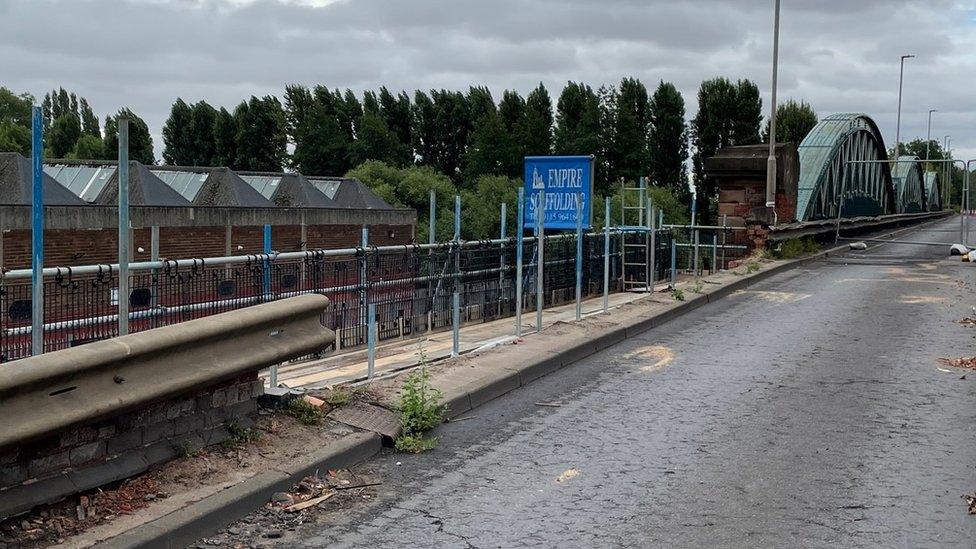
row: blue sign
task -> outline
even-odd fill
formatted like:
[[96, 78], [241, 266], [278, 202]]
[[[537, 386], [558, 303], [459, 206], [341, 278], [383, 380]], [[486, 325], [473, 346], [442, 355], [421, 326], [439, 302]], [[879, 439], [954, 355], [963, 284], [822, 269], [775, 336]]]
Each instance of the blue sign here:
[[531, 229], [535, 228], [536, 207], [541, 190], [545, 190], [545, 202], [543, 210], [545, 216], [544, 229], [576, 229], [577, 219], [577, 198], [579, 194], [583, 228], [589, 229], [591, 225], [594, 156], [547, 156], [545, 157], [524, 157], [524, 187], [525, 191], [524, 226]]

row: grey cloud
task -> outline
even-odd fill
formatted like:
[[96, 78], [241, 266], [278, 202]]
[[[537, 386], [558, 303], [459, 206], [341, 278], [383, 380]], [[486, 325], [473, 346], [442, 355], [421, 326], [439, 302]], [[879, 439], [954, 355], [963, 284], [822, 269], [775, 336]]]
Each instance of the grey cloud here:
[[[0, 0], [0, 85], [40, 95], [60, 84], [89, 98], [102, 115], [127, 105], [143, 115], [154, 129], [158, 154], [161, 144], [158, 134], [176, 96], [232, 107], [248, 95], [281, 94], [284, 84], [296, 82], [359, 90], [387, 87], [409, 90], [487, 84], [498, 97], [508, 87], [526, 91], [542, 80], [555, 95], [566, 80], [582, 80], [596, 87], [633, 74], [652, 86], [660, 80], [674, 81], [685, 95], [690, 117], [696, 112], [696, 90], [702, 79], [718, 76], [754, 79], [768, 100], [771, 48], [771, 0], [491, 0], [340, 0], [320, 8], [283, 0]], [[821, 114], [853, 110], [866, 111], [877, 119], [889, 141], [893, 139], [899, 54], [910, 51], [920, 56], [907, 66], [902, 134], [906, 137], [924, 136], [926, 109], [940, 108], [938, 134], [952, 133], [956, 146], [976, 157], [975, 111], [969, 97], [976, 65], [973, 8], [951, 0], [824, 0], [783, 3], [780, 96], [808, 100]]]

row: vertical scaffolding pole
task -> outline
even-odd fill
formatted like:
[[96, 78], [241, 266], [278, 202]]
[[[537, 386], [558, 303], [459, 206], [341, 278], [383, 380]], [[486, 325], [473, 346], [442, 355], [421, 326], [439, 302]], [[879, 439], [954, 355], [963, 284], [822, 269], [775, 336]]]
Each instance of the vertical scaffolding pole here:
[[118, 251], [118, 262], [119, 268], [118, 279], [118, 336], [129, 334], [129, 186], [129, 128], [128, 119], [121, 117], [118, 121]]
[[460, 253], [461, 201], [460, 195], [456, 195], [455, 199], [454, 218], [454, 236], [453, 241], [454, 263], [454, 279], [452, 302], [452, 328], [453, 332], [452, 343], [452, 358], [458, 358], [460, 349], [460, 308], [459, 289], [461, 281], [460, 278]]
[[360, 312], [360, 322], [364, 324], [366, 320], [368, 301], [369, 297], [367, 293], [368, 281], [368, 253], [367, 251], [369, 239], [369, 231], [368, 226], [363, 226], [361, 234], [361, 247], [363, 251], [360, 268], [360, 299], [361, 303]]
[[43, 157], [43, 123], [41, 106], [34, 106], [32, 114], [32, 355], [39, 355], [43, 353], [44, 298], [43, 275], [44, 251]]
[[368, 305], [367, 333], [368, 357], [368, 379], [372, 379], [375, 374], [376, 342], [377, 336], [376, 313], [376, 307], [374, 302]]
[[[160, 257], [159, 247], [160, 245], [160, 227], [155, 225], [151, 227], [150, 239], [151, 237], [150, 248], [150, 260], [154, 262], [159, 261]], [[152, 281], [151, 296], [151, 308], [154, 312], [159, 305], [159, 293], [158, 270], [154, 268], [151, 272]], [[150, 318], [150, 326], [154, 328], [158, 325], [158, 315], [153, 314]]]
[[717, 270], [716, 266], [718, 245], [717, 240], [717, 233], [713, 232], [712, 237], [712, 252], [711, 273], [714, 274]]
[[676, 287], [677, 276], [676, 253], [676, 240], [673, 230], [672, 232], [670, 250], [671, 257], [670, 272], [670, 285], [672, 289]]
[[540, 190], [538, 194], [538, 201], [536, 205], [536, 224], [538, 236], [537, 241], [537, 271], [536, 322], [537, 332], [541, 332], [542, 326], [542, 312], [544, 304], [544, 251], [545, 245], [544, 241], [545, 233], [544, 225], [545, 221], [545, 190]]
[[432, 188], [429, 193], [429, 234], [428, 243], [431, 244], [435, 243], [436, 239], [435, 235], [436, 229], [436, 193]]
[[652, 200], [648, 199], [648, 204], [649, 236], [649, 246], [647, 261], [648, 266], [647, 289], [647, 293], [653, 293], [656, 276], [656, 248], [657, 244], [656, 239], [656, 221], [655, 208]]
[[603, 277], [603, 313], [608, 313], [609, 280], [610, 268], [609, 270], [611, 253], [610, 244], [610, 224], [611, 202], [609, 197], [605, 197], [605, 204], [604, 239], [604, 254]]
[[699, 273], [699, 248], [700, 236], [699, 229], [695, 228], [694, 231], [693, 244], [694, 248], [693, 253], [693, 265], [694, 275], [697, 280]]
[[524, 188], [518, 188], [516, 248], [516, 255], [515, 318], [515, 337], [521, 337], [521, 320], [523, 304], [523, 260], [524, 216]]
[[[263, 229], [263, 252], [265, 256], [263, 263], [263, 300], [267, 301], [271, 301], [271, 264], [270, 255], [272, 251], [272, 226], [269, 224], [264, 224]], [[274, 364], [270, 368], [269, 383], [272, 388], [278, 387], [278, 365]]]
[[[500, 261], [499, 280], [498, 293], [499, 307], [501, 307], [505, 275], [505, 257], [504, 250], [506, 245], [503, 241], [500, 245]], [[501, 203], [500, 220], [500, 239], [505, 240], [507, 236], [507, 203]], [[497, 313], [502, 314], [501, 309]]]
[[263, 253], [266, 255], [263, 263], [264, 268], [263, 285], [263, 291], [264, 299], [270, 301], [271, 297], [271, 264], [270, 255], [272, 252], [272, 226], [266, 223], [263, 227]]
[[582, 218], [582, 206], [583, 204], [582, 193], [575, 194], [576, 218], [576, 264], [575, 297], [576, 320], [579, 321], [581, 318], [582, 277], [583, 257], [583, 241]]

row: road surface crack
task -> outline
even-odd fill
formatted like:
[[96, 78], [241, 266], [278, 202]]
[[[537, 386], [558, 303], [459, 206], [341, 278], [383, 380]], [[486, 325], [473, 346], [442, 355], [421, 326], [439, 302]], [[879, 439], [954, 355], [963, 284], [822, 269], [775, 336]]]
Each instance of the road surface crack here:
[[394, 508], [405, 511], [419, 514], [430, 521], [431, 524], [437, 527], [436, 533], [441, 533], [457, 539], [463, 542], [470, 549], [478, 549], [466, 536], [450, 531], [446, 530], [443, 519], [423, 509], [414, 509], [394, 506]]

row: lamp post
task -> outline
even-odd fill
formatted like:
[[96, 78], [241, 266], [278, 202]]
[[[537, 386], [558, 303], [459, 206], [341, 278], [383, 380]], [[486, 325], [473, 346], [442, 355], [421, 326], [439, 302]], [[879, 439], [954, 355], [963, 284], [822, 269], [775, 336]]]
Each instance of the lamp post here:
[[925, 156], [926, 168], [930, 158], [929, 154], [931, 137], [931, 132], [932, 114], [939, 111], [935, 109], [930, 109], [928, 112], [928, 124], [927, 128], [926, 149]]
[[777, 169], [775, 156], [776, 132], [777, 88], [780, 11], [780, 0], [774, 0], [774, 30], [772, 76], [771, 103], [769, 142], [769, 154], [767, 164], [766, 207], [772, 208], [775, 216], [775, 189]]
[[[948, 207], [951, 197], [951, 182], [949, 179], [949, 175], [951, 168], [943, 167], [943, 177], [946, 199], [946, 204]], [[951, 136], [948, 135], [944, 136], [942, 154], [943, 152], [943, 159], [949, 159], [948, 150], [949, 143], [951, 140]]]
[[904, 63], [906, 59], [914, 58], [916, 55], [910, 54], [900, 56], [900, 72], [898, 94], [897, 121], [896, 122], [896, 136], [894, 152], [895, 161], [900, 155], [900, 124], [902, 100], [903, 77], [904, 71]]

